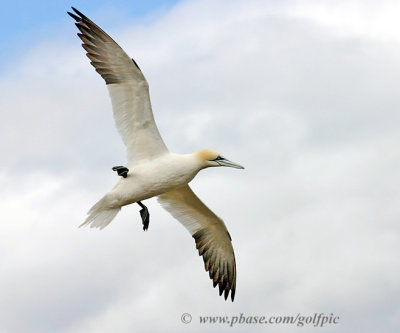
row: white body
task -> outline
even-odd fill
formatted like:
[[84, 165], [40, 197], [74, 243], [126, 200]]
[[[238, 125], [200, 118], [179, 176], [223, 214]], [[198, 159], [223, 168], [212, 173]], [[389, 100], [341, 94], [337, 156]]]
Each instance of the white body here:
[[192, 154], [182, 155], [167, 153], [150, 161], [143, 161], [142, 163], [129, 166], [130, 170], [126, 178], [121, 177], [117, 184], [105, 195], [106, 205], [111, 208], [116, 208], [147, 199], [164, 193], [189, 183], [201, 169], [201, 165], [197, 159]]

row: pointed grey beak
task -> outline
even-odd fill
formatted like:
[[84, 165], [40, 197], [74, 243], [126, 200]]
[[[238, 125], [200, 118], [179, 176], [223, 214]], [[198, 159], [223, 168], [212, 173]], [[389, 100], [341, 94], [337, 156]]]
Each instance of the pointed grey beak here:
[[224, 166], [229, 167], [240, 169], [244, 169], [244, 167], [227, 159], [223, 158], [225, 159], [218, 160], [216, 161], [220, 166]]

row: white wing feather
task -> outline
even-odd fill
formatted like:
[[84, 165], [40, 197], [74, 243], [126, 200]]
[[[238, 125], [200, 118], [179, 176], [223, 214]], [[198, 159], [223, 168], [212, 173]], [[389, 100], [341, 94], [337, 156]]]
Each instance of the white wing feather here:
[[78, 35], [83, 42], [82, 46], [87, 51], [87, 55], [95, 69], [103, 78], [108, 86], [113, 108], [114, 117], [118, 131], [127, 147], [127, 155], [129, 164], [134, 164], [141, 160], [153, 158], [169, 151], [161, 138], [153, 116], [150, 100], [148, 84], [143, 74], [138, 66], [112, 38], [87, 17], [73, 7], [76, 14], [68, 13], [77, 21], [76, 25], [81, 32]]
[[128, 162], [131, 163], [146, 159], [151, 159], [164, 153], [169, 152], [162, 139], [155, 122], [152, 111], [150, 101], [147, 82], [145, 81], [129, 81], [122, 83], [110, 84], [107, 86], [110, 94], [116, 126], [127, 148], [127, 154]]
[[188, 230], [195, 239], [197, 248], [204, 261], [206, 271], [209, 271], [210, 278], [213, 280], [214, 288], [218, 283], [220, 295], [224, 292], [225, 300], [231, 291], [231, 299], [234, 299], [236, 284], [236, 265], [234, 253], [229, 233], [223, 221], [210, 210], [194, 193], [187, 185], [158, 196], [159, 203]]

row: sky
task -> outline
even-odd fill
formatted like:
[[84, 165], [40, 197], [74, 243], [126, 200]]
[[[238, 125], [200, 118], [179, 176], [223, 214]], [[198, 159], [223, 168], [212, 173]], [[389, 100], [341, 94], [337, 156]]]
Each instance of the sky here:
[[[0, 69], [0, 149], [3, 153], [0, 165], [0, 333], [166, 332], [248, 332], [298, 332], [398, 332], [400, 325], [400, 273], [399, 178], [400, 68], [399, 5], [396, 1], [236, 0], [188, 0], [184, 1], [78, 1], [74, 3], [42, 1], [35, 6], [29, 1], [1, 2]], [[247, 169], [212, 168], [200, 172], [190, 185], [200, 198], [225, 221], [233, 240], [238, 272], [235, 302], [226, 302], [212, 286], [190, 234], [152, 199], [145, 201], [151, 214], [149, 232], [143, 232], [137, 205], [125, 207], [112, 223], [102, 231], [79, 227], [90, 207], [118, 181], [110, 167], [126, 164], [125, 149], [113, 123], [111, 105], [104, 82], [89, 64], [73, 23], [66, 13], [72, 4], [108, 32], [137, 62], [149, 82], [155, 120], [170, 151], [186, 154], [207, 147], [214, 148]], [[322, 327], [266, 324], [199, 324], [200, 316], [312, 316], [316, 313], [339, 316], [339, 323]], [[192, 323], [185, 324], [180, 319], [185, 312], [192, 315]]]
[[59, 36], [60, 31], [66, 28], [69, 20], [64, 14], [72, 6], [78, 7], [83, 11], [90, 11], [94, 14], [107, 16], [113, 23], [114, 28], [130, 23], [134, 19], [138, 20], [149, 15], [165, 11], [172, 7], [178, 0], [150, 0], [146, 1], [134, 0], [130, 1], [120, 0], [111, 1], [103, 0], [90, 0], [73, 2], [64, 0], [54, 1], [43, 0], [39, 2], [35, 1], [17, 0], [15, 1], [0, 1], [0, 26], [1, 30], [0, 41], [1, 45], [7, 45], [0, 52], [0, 61], [6, 61], [16, 55], [22, 55], [26, 48], [31, 48], [37, 43], [49, 36], [55, 37]]

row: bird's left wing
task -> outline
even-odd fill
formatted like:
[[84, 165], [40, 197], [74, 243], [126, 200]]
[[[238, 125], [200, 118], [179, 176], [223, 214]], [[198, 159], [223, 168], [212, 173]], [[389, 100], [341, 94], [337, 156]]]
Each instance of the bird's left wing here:
[[158, 200], [165, 209], [174, 217], [183, 224], [191, 234], [195, 240], [199, 255], [203, 256], [206, 271], [209, 271], [210, 278], [213, 280], [214, 288], [218, 283], [220, 295], [224, 294], [226, 300], [230, 291], [232, 301], [234, 300], [236, 284], [236, 263], [230, 235], [223, 221], [210, 210], [194, 193], [187, 185], [158, 196]]
[[90, 59], [91, 63], [106, 82], [111, 98], [116, 126], [127, 148], [128, 162], [133, 163], [158, 156], [168, 151], [161, 137], [153, 117], [149, 94], [149, 86], [143, 74], [138, 66], [113, 39], [92, 21], [79, 11], [72, 7], [75, 13], [67, 13], [76, 20], [76, 25], [80, 31], [78, 35], [83, 42], [82, 46], [87, 51], [86, 55]]

